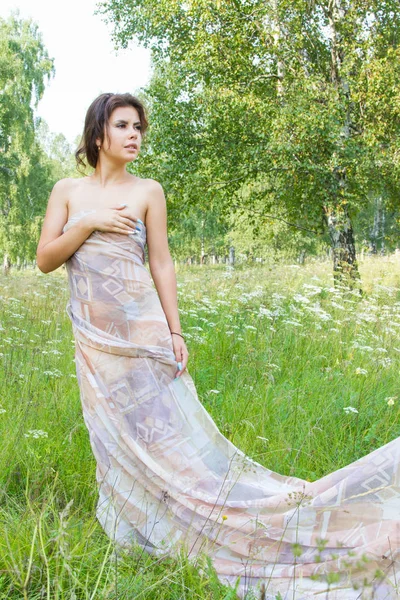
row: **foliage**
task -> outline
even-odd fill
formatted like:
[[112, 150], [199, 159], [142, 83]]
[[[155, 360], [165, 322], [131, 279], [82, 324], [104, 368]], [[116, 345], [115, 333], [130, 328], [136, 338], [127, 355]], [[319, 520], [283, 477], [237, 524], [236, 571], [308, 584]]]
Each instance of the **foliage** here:
[[[390, 209], [397, 211], [399, 107], [400, 74], [399, 65], [399, 19], [395, 17], [395, 3], [373, 0], [351, 3], [345, 0], [335, 3], [340, 9], [333, 14], [332, 3], [281, 0], [267, 3], [261, 1], [169, 0], [107, 0], [99, 3], [98, 10], [112, 26], [114, 42], [124, 48], [133, 37], [153, 51], [154, 77], [144, 92], [151, 107], [153, 130], [149, 138], [152, 147], [151, 156], [144, 157], [142, 167], [157, 172], [171, 197], [173, 211], [199, 205], [199, 189], [207, 211], [215, 202], [227, 216], [236, 211], [250, 216], [254, 207], [266, 215], [284, 213], [294, 228], [301, 225], [328, 240], [323, 210], [330, 207], [339, 212], [345, 207], [353, 221], [378, 195]], [[263, 187], [244, 198], [242, 190], [258, 181], [263, 181]], [[287, 239], [294, 242], [300, 231], [291, 236], [289, 228]], [[260, 234], [269, 236], [264, 227]]]
[[54, 74], [53, 62], [43, 45], [42, 38], [37, 25], [30, 20], [20, 19], [17, 11], [6, 20], [0, 19], [0, 87], [2, 94], [2, 101], [0, 105], [0, 249], [13, 261], [19, 256], [32, 259], [35, 255], [37, 236], [38, 219], [46, 206], [51, 184], [50, 166], [36, 138], [33, 110], [43, 94], [46, 80]]

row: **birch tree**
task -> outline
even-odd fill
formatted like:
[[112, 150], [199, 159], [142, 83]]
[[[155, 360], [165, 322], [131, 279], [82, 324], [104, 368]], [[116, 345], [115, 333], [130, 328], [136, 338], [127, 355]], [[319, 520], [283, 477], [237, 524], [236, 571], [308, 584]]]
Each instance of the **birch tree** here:
[[38, 26], [30, 20], [19, 19], [18, 11], [5, 20], [0, 18], [0, 89], [1, 93], [0, 114], [0, 248], [6, 273], [11, 264], [22, 258], [34, 258], [37, 240], [38, 224], [37, 220], [44, 210], [51, 187], [49, 165], [36, 139], [33, 107], [37, 105], [44, 92], [46, 81], [54, 72], [53, 61], [49, 57], [42, 41]]
[[[249, 212], [262, 201], [262, 211], [253, 216], [259, 220], [278, 211], [295, 228], [302, 228], [327, 241], [332, 248], [334, 281], [360, 288], [353, 223], [355, 216], [369, 204], [371, 188], [379, 194], [383, 185], [392, 202], [396, 202], [393, 182], [398, 176], [398, 165], [388, 169], [390, 158], [396, 155], [399, 128], [398, 107], [382, 90], [368, 87], [368, 80], [377, 65], [384, 60], [398, 90], [400, 82], [398, 66], [399, 23], [394, 4], [387, 0], [331, 0], [327, 3], [310, 0], [216, 0], [107, 0], [99, 4], [99, 11], [113, 26], [113, 40], [120, 47], [125, 47], [133, 37], [151, 50], [158, 77], [144, 90], [153, 107], [152, 122], [157, 127], [157, 140], [153, 137], [152, 162], [157, 163], [157, 156], [168, 157], [168, 172], [163, 173], [175, 198], [181, 194], [188, 200], [198, 202], [198, 194], [191, 185], [202, 179], [201, 170], [207, 163], [206, 195], [228, 212], [245, 210]], [[378, 104], [384, 117], [378, 124], [371, 116], [370, 107]], [[254, 192], [245, 198], [241, 197], [243, 186], [254, 185]]]

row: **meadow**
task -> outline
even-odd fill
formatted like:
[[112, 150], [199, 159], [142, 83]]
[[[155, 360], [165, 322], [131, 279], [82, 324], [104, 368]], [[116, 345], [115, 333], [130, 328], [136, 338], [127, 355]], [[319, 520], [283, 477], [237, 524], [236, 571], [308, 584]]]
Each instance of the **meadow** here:
[[[181, 321], [190, 354], [188, 369], [195, 382], [200, 399], [224, 435], [253, 459], [273, 470], [312, 481], [355, 460], [400, 435], [400, 256], [368, 257], [360, 263], [363, 297], [333, 286], [331, 263], [311, 260], [306, 265], [288, 264], [227, 267], [223, 265], [179, 267], [177, 273]], [[65, 307], [69, 294], [65, 269], [45, 275], [35, 268], [1, 275], [1, 367], [0, 427], [2, 443], [0, 478], [0, 599], [154, 599], [235, 599], [235, 592], [219, 583], [207, 558], [199, 558], [200, 571], [183, 556], [157, 560], [139, 551], [117, 552], [94, 517], [97, 498], [95, 463], [82, 415], [74, 361], [74, 339]]]

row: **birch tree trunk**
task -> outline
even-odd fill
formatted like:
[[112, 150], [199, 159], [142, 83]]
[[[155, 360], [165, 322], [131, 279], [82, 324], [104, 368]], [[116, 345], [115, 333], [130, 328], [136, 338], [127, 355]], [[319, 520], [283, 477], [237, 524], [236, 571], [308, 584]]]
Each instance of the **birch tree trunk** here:
[[[381, 224], [380, 237], [381, 241], [381, 245], [380, 254], [384, 256], [386, 251], [385, 246], [385, 224], [386, 218], [385, 207], [383, 203], [382, 203], [380, 208], [381, 210], [381, 220], [380, 218]], [[379, 199], [382, 201], [382, 198]]]
[[205, 250], [204, 231], [204, 219], [202, 219], [201, 222], [201, 241], [200, 260], [200, 265], [203, 265], [205, 261]]
[[4, 275], [8, 275], [9, 272], [11, 267], [11, 263], [9, 255], [6, 253], [4, 254], [3, 265], [3, 271]]
[[282, 33], [281, 30], [281, 26], [278, 9], [278, 0], [272, 0], [273, 20], [273, 26], [272, 33], [276, 52], [277, 60], [277, 95], [279, 98], [283, 98], [284, 92], [284, 82], [285, 70], [284, 63], [281, 57], [280, 46], [280, 42]]
[[[331, 241], [333, 256], [334, 281], [344, 283], [350, 287], [360, 280], [356, 256], [354, 234], [350, 216], [348, 210], [348, 206], [345, 199], [347, 182], [346, 177], [346, 167], [339, 167], [334, 172], [338, 182], [338, 191], [337, 198], [333, 198], [331, 205], [324, 206], [324, 213]], [[343, 94], [346, 100], [346, 112], [342, 132], [344, 143], [351, 135], [350, 93], [349, 84], [343, 76], [341, 68], [344, 60], [344, 47], [340, 30], [341, 24], [345, 18], [344, 0], [329, 0], [327, 12], [330, 28], [329, 36], [331, 43], [331, 80], [340, 94]]]
[[[374, 219], [372, 228], [370, 234], [370, 252], [375, 255], [378, 254], [379, 245], [380, 245], [380, 253], [383, 254], [385, 253], [384, 239], [385, 229], [385, 215], [384, 208], [382, 204], [382, 197], [378, 196], [374, 202]], [[379, 239], [381, 242], [379, 243]]]
[[324, 207], [324, 214], [330, 236], [333, 260], [333, 274], [335, 283], [344, 283], [353, 287], [354, 283], [360, 280], [356, 255], [352, 223], [347, 210], [347, 203], [340, 209], [337, 207], [334, 208]]

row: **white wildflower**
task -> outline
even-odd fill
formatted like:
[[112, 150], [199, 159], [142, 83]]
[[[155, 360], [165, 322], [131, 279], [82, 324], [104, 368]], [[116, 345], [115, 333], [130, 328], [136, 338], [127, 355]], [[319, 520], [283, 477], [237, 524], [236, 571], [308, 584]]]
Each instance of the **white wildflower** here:
[[301, 303], [305, 303], [309, 304], [310, 302], [309, 298], [306, 297], [300, 294], [296, 294], [293, 296], [293, 300], [294, 300]]
[[358, 367], [355, 372], [357, 374], [367, 375], [368, 373], [369, 372], [365, 369]]
[[47, 439], [48, 435], [47, 432], [39, 429], [30, 429], [32, 430], [28, 430], [28, 433], [24, 433], [24, 436], [27, 437], [31, 437], [35, 438], [46, 437]]
[[340, 305], [341, 304], [334, 302], [336, 301], [331, 301], [331, 306], [335, 307], [341, 310], [346, 310], [344, 306]]
[[259, 315], [265, 315], [270, 317], [272, 316], [272, 312], [268, 309], [262, 306], [259, 309]]
[[309, 284], [304, 283], [303, 286], [303, 288], [305, 288], [310, 291], [308, 291], [308, 296], [310, 296], [318, 294], [322, 291], [322, 288]]
[[385, 398], [385, 402], [386, 401], [388, 406], [393, 406], [395, 402], [396, 399], [397, 401], [397, 396], [392, 396], [394, 397], [389, 397]]
[[273, 363], [266, 363], [266, 366], [271, 368], [275, 368], [276, 369], [281, 370], [281, 367], [280, 366]]
[[284, 320], [281, 322], [293, 325], [297, 327], [303, 327], [303, 326], [300, 322], [293, 320], [287, 319], [289, 320]]
[[382, 359], [373, 360], [374, 363], [380, 365], [384, 367], [389, 367], [392, 363], [392, 359], [388, 358], [380, 358]]

